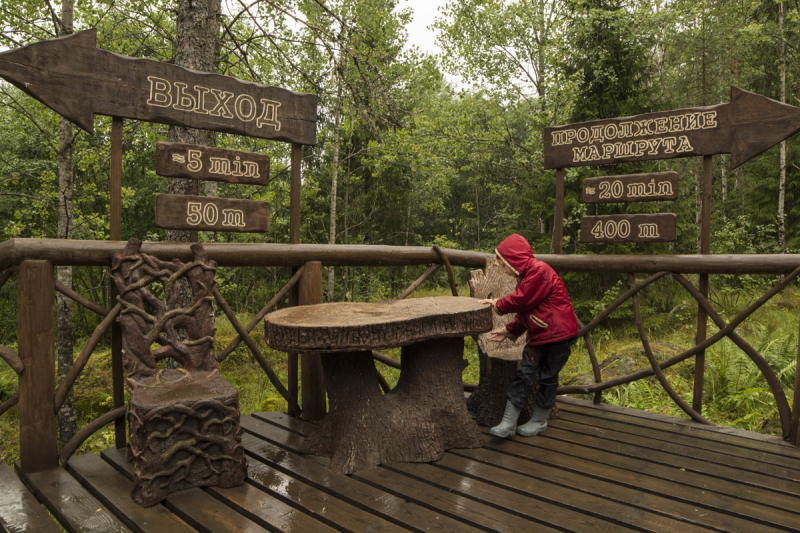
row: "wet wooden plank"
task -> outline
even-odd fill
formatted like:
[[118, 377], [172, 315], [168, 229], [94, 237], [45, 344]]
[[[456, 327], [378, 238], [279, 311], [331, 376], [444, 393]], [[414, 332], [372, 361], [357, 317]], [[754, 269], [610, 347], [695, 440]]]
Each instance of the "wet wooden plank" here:
[[[331, 532], [335, 530], [294, 508], [266, 494], [248, 482], [237, 487], [229, 488], [205, 487], [207, 492], [228, 505], [244, 516], [266, 528], [274, 528], [287, 533], [303, 533], [311, 531], [323, 533]], [[127, 476], [132, 476], [132, 465], [126, 461], [125, 452], [112, 448], [102, 452], [104, 459], [114, 464], [115, 467], [125, 471]]]
[[658, 429], [639, 426], [592, 415], [588, 413], [578, 412], [567, 409], [559, 409], [559, 419], [589, 426], [599, 427], [641, 437], [688, 446], [696, 449], [715, 452], [743, 459], [749, 462], [764, 463], [791, 471], [792, 475], [778, 471], [777, 475], [789, 479], [796, 479], [800, 472], [800, 462], [794, 461], [790, 458], [762, 451], [726, 443], [698, 438], [692, 436], [667, 432]]
[[[303, 533], [312, 531], [322, 533], [327, 533], [335, 530], [294, 508], [266, 494], [249, 483], [245, 483], [237, 487], [230, 488], [206, 487], [204, 490], [219, 500], [224, 502], [244, 516], [266, 528], [274, 528], [287, 533]], [[114, 463], [117, 467], [125, 470], [129, 475], [132, 471], [132, 465], [126, 462], [125, 453], [113, 448], [102, 452], [106, 460]]]
[[[652, 462], [685, 469], [699, 473], [797, 496], [800, 496], [800, 482], [775, 476], [776, 471], [795, 472], [762, 463], [750, 462], [753, 468], [759, 468], [758, 472], [747, 469], [748, 461], [730, 456], [697, 450], [690, 447], [623, 434], [618, 432], [601, 428], [597, 428], [562, 420], [549, 425], [547, 431], [549, 437], [596, 447], [618, 454], [644, 459]], [[724, 464], [713, 460], [724, 461], [729, 464]], [[728, 466], [733, 462], [737, 466]]]
[[[686, 487], [673, 483], [637, 483], [624, 474], [611, 479], [591, 476], [568, 468], [569, 458], [561, 463], [551, 464], [544, 458], [529, 455], [524, 457], [485, 449], [457, 450], [447, 454], [437, 466], [456, 468], [473, 476], [484, 478], [494, 477], [499, 484], [524, 490], [530, 484], [555, 484], [573, 489], [576, 495], [564, 501], [581, 505], [594, 505], [594, 501], [600, 501], [599, 508], [604, 508], [611, 512], [610, 516], [625, 517], [637, 510], [649, 511], [629, 517], [627, 523], [635, 524], [641, 520], [644, 528], [659, 531], [683, 531], [695, 526], [731, 532], [769, 533], [783, 530], [774, 527], [708, 508], [694, 498], [695, 490], [686, 495]], [[621, 507], [619, 511], [610, 506], [602, 500], [609, 500]], [[688, 501], [673, 500], [675, 494], [683, 494]], [[797, 518], [789, 515], [784, 523], [791, 525]], [[525, 447], [517, 443], [518, 448]], [[754, 512], [759, 513], [759, 507]]]
[[[520, 512], [519, 508], [529, 509], [533, 517], [539, 517], [556, 527], [582, 531], [594, 529], [613, 531], [626, 531], [633, 530], [653, 532], [669, 531], [700, 532], [703, 528], [629, 506], [565, 488], [546, 481], [532, 479], [513, 472], [506, 471], [447, 454], [442, 460], [432, 464], [396, 464], [389, 467], [444, 490], [451, 486], [454, 492], [489, 503], [510, 512]], [[536, 510], [537, 504], [545, 508]]]
[[[493, 483], [534, 495], [538, 498], [571, 506], [585, 507], [587, 511], [602, 510], [602, 514], [650, 531], [690, 531], [699, 527], [712, 527], [726, 531], [771, 532], [781, 529], [723, 513], [694, 503], [696, 497], [708, 499], [714, 507], [730, 503], [730, 499], [705, 491], [688, 489], [687, 502], [674, 501], [674, 494], [687, 494], [687, 487], [662, 480], [635, 479], [630, 472], [618, 471], [628, 486], [603, 481], [604, 472], [602, 468], [595, 471], [599, 478], [567, 470], [574, 459], [564, 456], [561, 466], [551, 466], [548, 461], [521, 460], [507, 453], [498, 453], [482, 449], [457, 450], [446, 453], [443, 459], [435, 464], [451, 470], [466, 472], [473, 478], [490, 479], [494, 473]], [[306, 423], [273, 413], [260, 413], [255, 416], [286, 426], [287, 430], [282, 438], [281, 432], [264, 428], [259, 433], [270, 440], [282, 440], [283, 445], [297, 447], [302, 440], [301, 433], [310, 429]], [[796, 523], [798, 517], [788, 512], [777, 518], [778, 526]], [[744, 511], [752, 511], [751, 520], [760, 520], [763, 509], [746, 502]], [[413, 476], [418, 465], [391, 465]], [[645, 490], [664, 492], [665, 496], [643, 492], [640, 486], [642, 480], [656, 483], [645, 483]], [[436, 483], [440, 472], [435, 472], [428, 481]], [[536, 480], [521, 478], [514, 472], [522, 473]], [[565, 491], [558, 485], [570, 487], [575, 491]], [[635, 514], [636, 508], [651, 512]], [[468, 464], [464, 463], [464, 458], [476, 459]], [[508, 471], [500, 474], [498, 468], [504, 468]], [[477, 460], [487, 465], [474, 464]], [[460, 482], [452, 486], [462, 487]], [[502, 443], [509, 442], [491, 438]]]
[[[136, 504], [131, 498], [132, 482], [96, 454], [87, 454], [71, 458], [68, 464], [68, 471], [89, 491], [134, 532], [143, 533], [159, 533], [167, 531], [171, 533], [192, 533], [196, 531], [161, 504], [146, 507]], [[123, 456], [125, 451], [113, 449]]]
[[[396, 496], [346, 476], [332, 473], [327, 466], [329, 460], [315, 456], [302, 456], [296, 452], [304, 439], [300, 434], [274, 424], [248, 416], [242, 418], [242, 424], [247, 433], [243, 437], [243, 442], [252, 457], [256, 457], [272, 467], [280, 469], [296, 478], [335, 494], [356, 506], [361, 507], [387, 520], [411, 529], [437, 531], [448, 531], [470, 533], [482, 531], [464, 522], [456, 520], [411, 501]], [[269, 413], [274, 420], [288, 424], [295, 420], [283, 414]]]
[[56, 518], [63, 527], [70, 533], [84, 532], [103, 533], [126, 533], [130, 530], [72, 477], [66, 470], [59, 466], [54, 468], [36, 473], [19, 474], [26, 485]]
[[559, 408], [587, 413], [593, 416], [622, 421], [627, 424], [631, 424], [654, 428], [659, 430], [687, 435], [716, 442], [721, 442], [758, 450], [782, 456], [793, 460], [800, 461], [800, 450], [778, 437], [728, 427], [698, 425], [691, 420], [606, 404], [595, 405], [588, 401], [564, 396], [558, 398]]
[[31, 493], [16, 476], [8, 465], [0, 462], [0, 531], [19, 533], [29, 532], [34, 533], [57, 533], [62, 530]]
[[786, 515], [783, 511], [789, 511], [798, 518], [796, 497], [708, 476], [631, 457], [619, 455], [607, 451], [545, 437], [549, 430], [534, 439], [514, 438], [510, 440], [492, 438], [487, 443], [486, 448], [506, 453], [510, 451], [519, 456], [547, 462], [589, 476], [613, 481], [671, 496], [678, 500], [706, 502], [706, 506], [755, 517], [777, 510], [778, 514], [770, 523], [780, 523]]
[[[532, 526], [538, 531], [555, 531], [563, 527], [572, 531], [630, 531], [630, 529], [539, 500], [500, 489], [467, 478], [451, 479], [449, 472], [441, 471], [436, 475], [449, 480], [436, 487], [430, 480], [423, 481], [397, 471], [427, 467], [427, 464], [407, 463], [374, 468], [360, 471], [352, 475], [353, 479], [362, 480], [387, 492], [432, 508], [444, 514], [470, 521], [480, 526], [507, 531], [530, 531]], [[273, 413], [258, 413], [259, 418], [269, 419], [278, 424], [285, 424], [294, 431], [309, 432], [313, 430], [313, 426], [301, 420], [275, 417]], [[287, 439], [287, 444], [293, 440]]]
[[[200, 531], [214, 533], [223, 533], [231, 531], [254, 533], [269, 531], [199, 488], [192, 488], [168, 495], [163, 505], [182, 520]], [[102, 458], [127, 477], [132, 480], [133, 465], [127, 462], [124, 452], [114, 448], [102, 451]]]

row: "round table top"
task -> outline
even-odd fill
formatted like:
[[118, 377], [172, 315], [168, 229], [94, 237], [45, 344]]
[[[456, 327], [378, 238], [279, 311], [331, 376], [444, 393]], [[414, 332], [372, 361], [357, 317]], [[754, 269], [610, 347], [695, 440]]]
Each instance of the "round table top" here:
[[269, 314], [265, 317], [266, 341], [273, 348], [285, 350], [328, 350], [373, 349], [402, 346], [425, 340], [443, 337], [462, 337], [488, 331], [492, 328], [492, 306], [480, 304], [478, 299], [462, 297], [428, 297], [385, 302], [339, 302], [286, 308]]

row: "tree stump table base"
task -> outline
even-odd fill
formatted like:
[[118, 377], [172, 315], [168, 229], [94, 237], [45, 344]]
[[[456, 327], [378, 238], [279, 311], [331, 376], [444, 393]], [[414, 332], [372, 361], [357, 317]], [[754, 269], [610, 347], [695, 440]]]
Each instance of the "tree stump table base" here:
[[347, 474], [381, 464], [393, 462], [429, 462], [439, 460], [446, 450], [456, 448], [476, 448], [484, 445], [483, 436], [468, 413], [463, 397], [461, 374], [468, 363], [463, 358], [463, 337], [451, 337], [415, 343], [402, 348], [401, 375], [397, 385], [390, 393], [383, 395], [379, 387], [371, 351], [351, 351], [321, 356], [331, 411], [317, 431], [304, 442], [301, 452], [331, 457], [331, 471]]

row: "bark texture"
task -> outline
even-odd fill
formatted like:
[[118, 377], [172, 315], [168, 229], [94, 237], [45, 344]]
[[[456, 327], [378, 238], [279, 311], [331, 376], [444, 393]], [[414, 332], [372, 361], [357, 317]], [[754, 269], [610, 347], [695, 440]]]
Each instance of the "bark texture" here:
[[[206, 72], [219, 72], [220, 32], [220, 0], [177, 0], [176, 23], [173, 63], [178, 66]], [[216, 147], [216, 132], [175, 126], [170, 126], [168, 137], [170, 142], [179, 142]], [[196, 195], [200, 193], [198, 181], [180, 178], [169, 178], [167, 187], [170, 194]], [[197, 231], [169, 230], [167, 234], [167, 241], [197, 242]], [[206, 182], [205, 189], [216, 197], [217, 184], [213, 182]]]
[[384, 302], [357, 303], [353, 302], [340, 302], [287, 308], [268, 314], [265, 319], [267, 342], [271, 347], [287, 350], [344, 350], [375, 349], [402, 346], [426, 340], [444, 337], [461, 337], [488, 331], [492, 324], [492, 312], [490, 307], [470, 298], [433, 297]]
[[454, 448], [474, 448], [484, 446], [483, 436], [465, 408], [461, 373], [468, 363], [463, 358], [463, 337], [429, 340], [402, 347], [401, 378], [389, 394], [382, 395], [370, 351], [330, 352], [322, 354], [323, 367], [330, 404], [330, 412], [317, 431], [302, 444], [301, 452], [331, 457], [331, 471], [348, 474], [376, 465], [393, 462], [429, 462], [439, 460], [446, 450]]

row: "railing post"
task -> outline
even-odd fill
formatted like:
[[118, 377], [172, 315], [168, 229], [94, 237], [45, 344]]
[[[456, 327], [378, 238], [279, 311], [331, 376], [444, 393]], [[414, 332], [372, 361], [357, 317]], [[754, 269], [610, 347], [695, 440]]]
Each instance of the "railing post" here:
[[[703, 156], [703, 174], [701, 208], [701, 232], [700, 255], [710, 255], [711, 219], [712, 167], [712, 156]], [[704, 383], [705, 359], [705, 350], [696, 353], [695, 362], [694, 382], [692, 407], [698, 414], [702, 414], [702, 406]], [[696, 344], [703, 342], [707, 336], [707, 322], [708, 316], [704, 308], [698, 304], [698, 320], [696, 338]], [[709, 287], [709, 274], [700, 274], [699, 279], [699, 289], [704, 297], [708, 299]]]
[[29, 473], [41, 471], [57, 466], [58, 462], [55, 398], [55, 287], [53, 264], [43, 260], [26, 260], [21, 263], [17, 281], [18, 291], [18, 354], [26, 369], [19, 375], [20, 470]]
[[791, 419], [789, 437], [789, 441], [796, 446], [800, 446], [800, 335], [798, 341], [798, 350], [796, 358], [797, 363], [796, 367], [791, 415]]
[[[302, 417], [307, 420], [320, 420], [324, 418], [326, 413], [326, 396], [320, 354], [302, 353], [300, 365], [301, 369], [302, 407]], [[323, 288], [322, 265], [318, 260], [306, 263], [304, 272], [298, 283], [299, 298], [298, 305], [307, 305], [323, 303]]]

